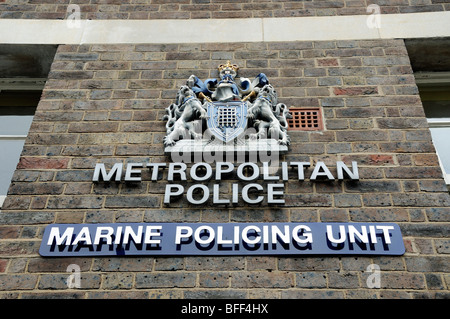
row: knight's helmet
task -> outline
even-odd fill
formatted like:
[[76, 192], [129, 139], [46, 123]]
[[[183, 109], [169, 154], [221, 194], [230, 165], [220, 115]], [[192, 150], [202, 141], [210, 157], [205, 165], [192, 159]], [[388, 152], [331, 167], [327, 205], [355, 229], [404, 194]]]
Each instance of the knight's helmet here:
[[219, 72], [221, 80], [228, 80], [233, 82], [235, 77], [237, 76], [237, 72], [239, 69], [238, 65], [234, 64], [230, 64], [232, 63], [228, 60], [226, 64], [220, 64], [218, 67]]

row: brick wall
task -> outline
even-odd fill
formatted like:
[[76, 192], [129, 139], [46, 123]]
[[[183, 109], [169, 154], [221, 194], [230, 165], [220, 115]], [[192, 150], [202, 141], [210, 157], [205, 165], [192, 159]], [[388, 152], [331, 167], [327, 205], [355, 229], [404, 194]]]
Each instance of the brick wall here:
[[0, 18], [45, 19], [63, 19], [68, 16], [67, 8], [70, 3], [79, 5], [82, 19], [193, 19], [216, 18], [247, 18], [280, 17], [319, 16], [350, 15], [365, 15], [367, 6], [371, 4], [379, 4], [382, 14], [443, 11], [450, 10], [450, 5], [447, 0], [341, 0], [329, 1], [317, 0], [299, 1], [269, 0], [265, 1], [255, 0], [238, 1], [230, 0], [143, 0], [139, 1], [125, 0], [110, 0], [106, 1], [88, 0], [63, 0], [55, 2], [54, 0], [6, 0], [5, 3], [0, 3]]
[[[207, 297], [258, 298], [431, 298], [449, 297], [449, 249], [448, 230], [450, 198], [443, 180], [403, 40], [321, 42], [136, 45], [60, 45], [0, 217], [0, 297], [11, 298], [58, 297], [81, 298], [203, 298]], [[290, 132], [292, 145], [283, 160], [324, 161], [332, 166], [336, 160], [358, 160], [361, 180], [357, 182], [301, 182], [290, 180], [286, 183], [286, 205], [281, 207], [195, 207], [182, 201], [168, 208], [162, 205], [165, 182], [143, 182], [137, 185], [91, 183], [95, 162], [166, 162], [162, 142], [165, 128], [162, 119], [164, 109], [173, 102], [178, 88], [192, 73], [203, 79], [217, 76], [217, 66], [227, 58], [240, 65], [240, 75], [251, 78], [264, 71], [278, 92], [280, 101], [292, 106], [319, 106], [323, 109], [326, 130], [319, 132]], [[402, 257], [189, 257], [41, 258], [38, 252], [44, 226], [54, 223], [154, 222], [395, 222], [401, 226], [407, 253]], [[65, 281], [69, 275], [66, 271], [69, 264], [78, 264], [81, 270], [81, 289], [68, 289]], [[366, 267], [375, 263], [381, 267], [381, 289], [368, 289]]]

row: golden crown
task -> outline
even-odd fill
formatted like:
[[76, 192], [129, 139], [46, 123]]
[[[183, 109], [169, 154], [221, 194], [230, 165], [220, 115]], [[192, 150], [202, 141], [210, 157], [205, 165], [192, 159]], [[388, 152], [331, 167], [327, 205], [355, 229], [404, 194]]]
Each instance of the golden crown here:
[[226, 64], [221, 64], [218, 66], [218, 70], [221, 71], [226, 69], [231, 70], [231, 69], [235, 71], [236, 72], [237, 72], [239, 68], [238, 65], [234, 64], [230, 64], [232, 63], [228, 60]]

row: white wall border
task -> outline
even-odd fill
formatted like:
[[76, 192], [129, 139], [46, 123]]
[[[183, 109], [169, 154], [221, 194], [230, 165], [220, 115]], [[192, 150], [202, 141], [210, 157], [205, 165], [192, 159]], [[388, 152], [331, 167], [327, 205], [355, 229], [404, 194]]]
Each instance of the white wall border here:
[[368, 19], [374, 19], [373, 15], [311, 17], [273, 18], [232, 19], [148, 20], [86, 20], [78, 21], [78, 27], [68, 27], [74, 25], [73, 21], [55, 20], [0, 19], [0, 43], [7, 44], [80, 44], [159, 43], [204, 43], [280, 41], [362, 40], [377, 39], [408, 38], [450, 37], [450, 11], [446, 12], [437, 12], [379, 15], [379, 28], [369, 28], [367, 24]]

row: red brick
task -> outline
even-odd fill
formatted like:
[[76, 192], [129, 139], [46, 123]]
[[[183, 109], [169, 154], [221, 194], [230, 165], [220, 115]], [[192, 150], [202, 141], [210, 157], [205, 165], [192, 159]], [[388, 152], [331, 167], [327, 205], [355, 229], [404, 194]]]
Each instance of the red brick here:
[[318, 66], [338, 66], [339, 64], [338, 59], [332, 58], [328, 58], [330, 59], [319, 59], [317, 60]]
[[5, 239], [12, 239], [19, 238], [22, 228], [21, 226], [4, 226], [0, 227], [0, 238]]
[[[401, 272], [391, 272], [389, 273], [383, 273], [381, 280], [381, 287], [389, 289], [422, 289], [426, 287], [424, 278], [422, 274], [411, 273]], [[364, 272], [363, 277], [367, 276]], [[364, 278], [364, 282], [368, 279]]]
[[392, 164], [394, 163], [393, 158], [393, 156], [387, 155], [369, 155], [369, 164], [372, 165]]
[[68, 168], [69, 158], [54, 158], [34, 157], [22, 157], [19, 162], [17, 166], [18, 169], [63, 169]]
[[439, 164], [439, 162], [436, 154], [415, 154], [417, 155], [413, 155], [413, 160], [416, 166], [438, 166]]
[[351, 96], [360, 95], [369, 95], [378, 94], [378, 88], [376, 87], [351, 87], [343, 88], [335, 87], [333, 91], [335, 95], [347, 95]]
[[0, 259], [0, 272], [5, 272], [6, 270], [7, 265], [8, 263], [8, 259]]
[[2, 209], [2, 213], [3, 211], [4, 210], [25, 210], [29, 208], [31, 201], [31, 197], [19, 196], [13, 196], [9, 195], [11, 196], [7, 196], [3, 204]]

